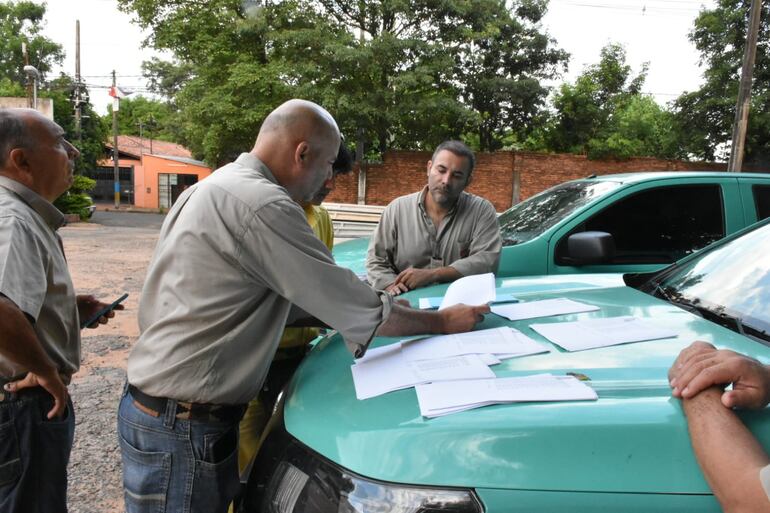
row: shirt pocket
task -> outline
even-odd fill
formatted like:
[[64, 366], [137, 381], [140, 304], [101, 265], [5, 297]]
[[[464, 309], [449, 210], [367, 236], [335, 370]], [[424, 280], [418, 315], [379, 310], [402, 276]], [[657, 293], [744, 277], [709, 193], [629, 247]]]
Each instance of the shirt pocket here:
[[466, 240], [464, 241], [459, 241], [455, 243], [456, 254], [458, 254], [460, 259], [467, 258], [470, 254], [470, 249], [472, 241], [470, 240]]

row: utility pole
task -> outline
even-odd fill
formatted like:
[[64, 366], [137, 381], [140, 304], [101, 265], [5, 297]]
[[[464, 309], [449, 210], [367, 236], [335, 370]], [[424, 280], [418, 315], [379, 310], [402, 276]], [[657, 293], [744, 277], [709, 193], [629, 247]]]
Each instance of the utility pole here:
[[[118, 122], [119, 98], [114, 96], [113, 101], [112, 118], [113, 138], [113, 152], [114, 174], [114, 205], [117, 210], [120, 206], [120, 192], [119, 169], [118, 135]], [[112, 72], [112, 82], [113, 92], [116, 88], [116, 73], [114, 69]]]
[[79, 20], [76, 20], [76, 46], [75, 69], [74, 109], [75, 113], [75, 129], [76, 137], [80, 147], [82, 147], [82, 143], [81, 120], [81, 104], [82, 100], [81, 95], [81, 84], [80, 61], [80, 25]]
[[743, 59], [743, 63], [736, 107], [736, 111], [732, 134], [732, 142], [728, 168], [728, 172], [740, 172], [742, 167], [747, 126], [750, 107], [752, 77], [755, 60], [761, 10], [761, 0], [752, 0], [746, 42]]

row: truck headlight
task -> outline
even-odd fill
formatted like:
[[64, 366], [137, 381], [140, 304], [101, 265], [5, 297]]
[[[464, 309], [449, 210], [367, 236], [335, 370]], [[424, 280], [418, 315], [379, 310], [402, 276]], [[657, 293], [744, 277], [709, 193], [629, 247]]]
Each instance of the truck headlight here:
[[356, 475], [319, 455], [289, 435], [280, 420], [274, 423], [254, 464], [239, 512], [246, 513], [459, 513], [483, 513], [483, 507], [473, 491], [464, 489], [411, 486], [376, 481]]

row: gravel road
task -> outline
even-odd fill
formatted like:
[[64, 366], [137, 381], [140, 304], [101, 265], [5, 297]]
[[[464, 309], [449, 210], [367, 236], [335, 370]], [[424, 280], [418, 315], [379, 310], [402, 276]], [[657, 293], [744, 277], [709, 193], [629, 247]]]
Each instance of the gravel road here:
[[109, 227], [94, 223], [76, 223], [60, 229], [75, 288], [79, 294], [94, 294], [97, 298], [111, 302], [125, 292], [130, 294], [124, 304], [126, 309], [118, 314], [109, 324], [94, 330], [84, 330], [82, 340], [82, 367], [73, 379], [70, 390], [75, 406], [76, 422], [75, 441], [69, 469], [69, 509], [71, 513], [102, 513], [123, 512], [120, 457], [116, 436], [116, 411], [125, 378], [126, 357], [138, 334], [136, 315], [138, 302], [147, 267], [158, 236], [157, 228]]

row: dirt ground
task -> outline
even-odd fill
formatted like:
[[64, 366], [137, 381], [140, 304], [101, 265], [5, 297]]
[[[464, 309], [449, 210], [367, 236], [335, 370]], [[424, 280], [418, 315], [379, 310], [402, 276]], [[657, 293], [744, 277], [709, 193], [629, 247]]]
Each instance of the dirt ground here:
[[94, 330], [84, 330], [82, 340], [82, 368], [74, 377], [70, 390], [75, 406], [76, 422], [75, 441], [69, 469], [69, 509], [71, 513], [123, 512], [120, 457], [116, 431], [116, 411], [125, 378], [126, 360], [129, 350], [138, 336], [137, 313], [138, 302], [147, 267], [158, 236], [158, 230], [145, 228], [109, 227], [91, 223], [76, 223], [60, 229], [74, 285], [78, 294], [92, 294], [104, 301], [111, 302], [125, 292], [129, 293], [124, 309], [109, 324]]

